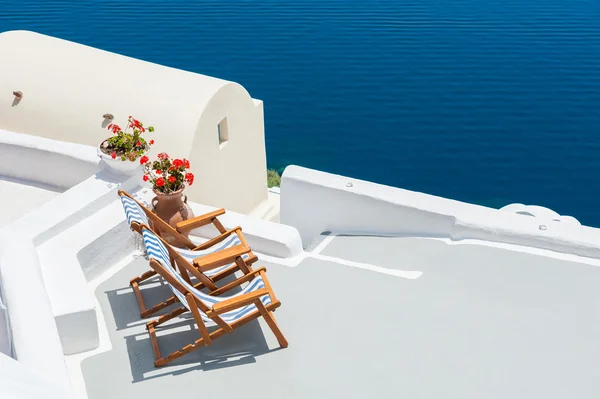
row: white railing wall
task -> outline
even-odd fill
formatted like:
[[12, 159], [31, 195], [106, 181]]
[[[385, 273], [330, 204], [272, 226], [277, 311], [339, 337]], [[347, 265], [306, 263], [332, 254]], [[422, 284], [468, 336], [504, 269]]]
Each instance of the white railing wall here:
[[305, 248], [319, 235], [326, 230], [337, 233], [395, 236], [422, 236], [450, 238], [455, 240], [474, 239], [527, 246], [600, 259], [600, 229], [527, 216], [392, 187], [359, 180], [291, 165], [284, 171], [281, 184], [281, 223], [296, 227], [300, 233]]

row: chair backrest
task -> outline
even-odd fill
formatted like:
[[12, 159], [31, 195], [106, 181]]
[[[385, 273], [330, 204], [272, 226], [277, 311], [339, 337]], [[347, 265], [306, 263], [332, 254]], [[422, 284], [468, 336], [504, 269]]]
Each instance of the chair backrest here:
[[127, 221], [130, 226], [134, 223], [149, 225], [149, 220], [144, 210], [140, 206], [137, 201], [125, 195], [119, 195], [126, 215]]
[[[144, 241], [147, 251], [148, 257], [157, 261], [168, 274], [173, 278], [184, 288], [198, 299], [208, 308], [213, 307], [211, 306], [220, 301], [216, 298], [206, 294], [196, 288], [183, 278], [181, 274], [177, 272], [175, 268], [171, 264], [171, 260], [169, 251], [161, 239], [152, 231], [144, 227], [142, 231]], [[169, 287], [182, 303], [186, 303], [185, 297], [184, 293], [169, 283]]]
[[[135, 199], [129, 194], [124, 191], [119, 190], [118, 194], [120, 197], [125, 211], [128, 222], [131, 227], [138, 227], [142, 225], [150, 226], [150, 221], [152, 222], [155, 230], [158, 230], [158, 234], [164, 234], [165, 232], [176, 239], [179, 243], [184, 245], [191, 249], [197, 246], [190, 239], [180, 234], [177, 230], [161, 219], [155, 214]], [[137, 226], [131, 224], [133, 223], [137, 224]]]

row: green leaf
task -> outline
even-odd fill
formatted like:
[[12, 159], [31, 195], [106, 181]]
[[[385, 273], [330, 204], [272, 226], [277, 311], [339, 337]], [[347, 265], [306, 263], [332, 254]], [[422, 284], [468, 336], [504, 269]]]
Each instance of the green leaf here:
[[274, 187], [279, 187], [280, 185], [281, 177], [277, 171], [272, 169], [268, 169], [270, 170], [267, 170], [267, 176], [268, 186], [269, 188]]

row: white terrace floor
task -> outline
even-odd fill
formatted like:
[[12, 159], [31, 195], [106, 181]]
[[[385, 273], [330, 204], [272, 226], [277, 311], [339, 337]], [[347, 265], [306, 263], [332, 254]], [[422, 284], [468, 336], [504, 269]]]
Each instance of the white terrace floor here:
[[64, 190], [62, 189], [22, 180], [17, 180], [4, 176], [0, 176], [0, 208], [2, 208], [2, 212], [0, 212], [0, 227], [7, 225], [53, 198], [61, 194]]
[[[95, 292], [105, 320], [112, 349], [83, 359], [81, 366], [89, 398], [199, 397], [264, 398], [456, 398], [469, 399], [600, 398], [600, 312], [600, 267], [581, 263], [561, 263], [555, 259], [476, 244], [455, 244], [433, 239], [354, 237], [327, 237], [317, 246], [319, 255], [306, 255], [296, 267], [269, 262], [258, 262], [267, 267], [269, 279], [283, 306], [274, 313], [291, 346], [282, 350], [264, 322], [254, 322], [161, 369], [154, 368], [151, 345], [139, 315], [136, 301], [127, 284], [130, 278], [148, 269], [144, 258], [135, 259], [99, 285]], [[164, 329], [158, 341], [164, 354], [192, 342], [199, 336], [187, 317]], [[147, 299], [163, 298], [170, 293], [161, 285], [143, 290]]]

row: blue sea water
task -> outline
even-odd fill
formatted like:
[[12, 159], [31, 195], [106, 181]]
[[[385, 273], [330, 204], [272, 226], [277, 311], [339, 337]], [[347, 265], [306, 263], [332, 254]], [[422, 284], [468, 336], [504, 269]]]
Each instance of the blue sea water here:
[[27, 29], [165, 65], [240, 82], [254, 97], [265, 101], [267, 155], [269, 167], [278, 168], [294, 164], [494, 207], [516, 202], [547, 206], [560, 213], [576, 216], [583, 224], [600, 225], [600, 0], [262, 0], [191, 1], [187, 0], [69, 1], [0, 1], [0, 30]]

